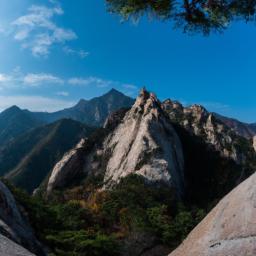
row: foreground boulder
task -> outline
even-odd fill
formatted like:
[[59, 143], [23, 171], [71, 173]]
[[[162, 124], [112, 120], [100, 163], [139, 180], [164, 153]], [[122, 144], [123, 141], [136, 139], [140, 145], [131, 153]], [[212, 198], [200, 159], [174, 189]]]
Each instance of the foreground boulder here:
[[256, 255], [256, 186], [255, 188], [256, 180], [256, 174], [254, 174], [221, 200], [218, 204], [207, 216], [190, 234], [180, 247], [170, 254], [169, 256], [252, 256]]
[[[12, 247], [12, 243], [9, 241], [11, 240], [15, 243], [23, 246], [29, 250], [29, 251], [33, 252], [38, 255], [45, 255], [41, 246], [34, 236], [32, 229], [29, 224], [26, 220], [22, 215], [19, 210], [15, 200], [12, 194], [6, 186], [0, 181], [0, 235], [2, 235], [0, 241], [1, 245], [0, 248], [0, 253], [2, 249], [3, 250], [10, 251], [15, 248], [7, 248], [8, 246]], [[16, 255], [14, 254], [9, 254], [0, 254], [1, 255]], [[15, 254], [18, 255], [27, 255], [25, 254]]]

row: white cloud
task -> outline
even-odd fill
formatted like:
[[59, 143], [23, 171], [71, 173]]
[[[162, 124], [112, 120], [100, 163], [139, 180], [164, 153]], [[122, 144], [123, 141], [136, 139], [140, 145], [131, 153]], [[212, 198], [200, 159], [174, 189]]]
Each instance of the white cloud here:
[[10, 81], [11, 77], [8, 76], [8, 75], [1, 73], [0, 74], [0, 83], [5, 83], [9, 81]]
[[25, 85], [38, 86], [38, 85], [47, 83], [52, 84], [62, 84], [65, 82], [62, 79], [51, 74], [41, 73], [35, 74], [37, 73], [29, 73], [31, 74], [27, 74], [23, 79], [23, 81]]
[[122, 86], [126, 89], [137, 90], [140, 89], [136, 86], [132, 84], [125, 84]]
[[56, 95], [65, 97], [69, 96], [69, 93], [65, 91], [59, 91], [61, 92], [57, 92]]
[[84, 50], [76, 50], [71, 48], [67, 46], [63, 47], [63, 50], [65, 54], [73, 56], [77, 56], [81, 58], [82, 59], [86, 58], [90, 53]]
[[52, 112], [73, 106], [75, 103], [71, 101], [60, 100], [58, 99], [39, 96], [0, 96], [0, 111], [2, 111], [7, 108], [11, 106], [16, 105], [23, 109], [28, 109], [32, 111], [45, 111]]
[[21, 42], [22, 47], [30, 49], [34, 56], [48, 56], [53, 45], [58, 44], [64, 44], [69, 41], [77, 39], [75, 32], [70, 29], [63, 28], [58, 26], [52, 19], [56, 16], [63, 15], [64, 13], [63, 9], [58, 5], [50, 8], [42, 5], [33, 5], [28, 9], [28, 13], [18, 18], [11, 23], [14, 28], [14, 39]]
[[88, 85], [96, 86], [101, 88], [106, 87], [113, 86], [118, 84], [118, 82], [113, 81], [109, 80], [105, 80], [97, 77], [89, 77], [85, 78], [77, 77], [73, 77], [68, 80], [68, 82], [70, 85], [81, 86], [90, 86]]

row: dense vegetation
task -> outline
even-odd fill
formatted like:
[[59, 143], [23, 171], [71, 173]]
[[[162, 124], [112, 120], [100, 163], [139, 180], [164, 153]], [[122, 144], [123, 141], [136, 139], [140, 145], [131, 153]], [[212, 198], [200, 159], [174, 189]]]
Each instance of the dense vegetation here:
[[50, 248], [52, 255], [87, 255], [91, 256], [102, 255], [119, 255], [125, 251], [126, 255], [138, 255], [147, 247], [153, 247], [160, 244], [168, 252], [175, 247], [185, 238], [188, 233], [205, 215], [204, 211], [193, 207], [186, 207], [174, 199], [174, 192], [164, 186], [154, 186], [145, 183], [144, 179], [136, 175], [132, 175], [122, 180], [112, 191], [98, 192], [93, 184], [88, 190], [88, 183], [86, 187], [77, 187], [71, 190], [55, 194], [53, 198], [47, 201], [40, 197], [31, 197], [21, 190], [9, 185], [17, 200], [25, 209], [28, 214], [29, 219], [36, 232], [39, 239]]
[[235, 20], [255, 21], [256, 1], [254, 0], [179, 0], [106, 0], [108, 7], [110, 11], [122, 15], [125, 19], [134, 18], [136, 19], [145, 14], [165, 21], [168, 20], [172, 20], [176, 26], [183, 28], [185, 32], [201, 32], [208, 35], [212, 31], [216, 31], [220, 32], [226, 29], [229, 23]]

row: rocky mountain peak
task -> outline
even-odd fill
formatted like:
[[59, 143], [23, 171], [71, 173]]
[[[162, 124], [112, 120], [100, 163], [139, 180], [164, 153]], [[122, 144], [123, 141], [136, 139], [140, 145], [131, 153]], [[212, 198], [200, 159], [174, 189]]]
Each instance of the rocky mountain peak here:
[[130, 111], [127, 112], [122, 121], [108, 138], [104, 141], [105, 147], [107, 152], [112, 152], [107, 165], [104, 179], [108, 187], [110, 187], [124, 177], [132, 173], [144, 176], [148, 180], [154, 182], [163, 182], [178, 188], [180, 193], [183, 188], [183, 156], [181, 144], [175, 131], [162, 110], [160, 102], [154, 94], [149, 92], [143, 88]]
[[[178, 195], [182, 196], [184, 188], [184, 177], [183, 173], [184, 165], [184, 160], [182, 146], [178, 136], [167, 116], [162, 109], [160, 102], [154, 94], [147, 91], [143, 88], [140, 93], [131, 109], [123, 112], [112, 115], [107, 122], [106, 127], [111, 127], [110, 131], [107, 129], [108, 134], [101, 138], [102, 143], [97, 143], [88, 150], [81, 151], [76, 148], [70, 153], [71, 157], [67, 159], [67, 154], [55, 167], [59, 170], [52, 173], [53, 180], [63, 180], [62, 184], [72, 176], [75, 170], [80, 170], [87, 175], [102, 173], [104, 177], [104, 189], [110, 189], [123, 178], [131, 174], [136, 174], [144, 177], [147, 182], [158, 183], [163, 183], [176, 189]], [[78, 161], [71, 161], [78, 158], [83, 165], [77, 166]], [[112, 125], [115, 118], [117, 116], [118, 122]], [[83, 156], [83, 160], [81, 160], [81, 152], [86, 152]]]
[[131, 110], [132, 113], [135, 114], [140, 115], [140, 114], [144, 115], [149, 114], [152, 110], [152, 114], [153, 112], [155, 117], [156, 117], [159, 115], [159, 111], [162, 111], [161, 107], [161, 103], [157, 98], [155, 94], [149, 92], [144, 88], [143, 87], [139, 94]]

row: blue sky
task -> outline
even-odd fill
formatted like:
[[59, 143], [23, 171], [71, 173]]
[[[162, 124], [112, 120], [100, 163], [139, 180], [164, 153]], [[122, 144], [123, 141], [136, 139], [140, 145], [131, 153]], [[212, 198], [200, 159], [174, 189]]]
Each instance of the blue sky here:
[[137, 24], [129, 22], [120, 22], [120, 17], [107, 13], [104, 0], [78, 0], [74, 1], [38, 0], [0, 0], [0, 111], [13, 104], [33, 110], [52, 111], [73, 105], [81, 98], [87, 99], [104, 93], [113, 87], [135, 97], [140, 87], [145, 86], [150, 90], [156, 93], [160, 99], [170, 98], [179, 100], [186, 104], [198, 103], [213, 111], [249, 122], [256, 122], [256, 79], [255, 64], [256, 26], [252, 24], [246, 25], [242, 23], [233, 24], [225, 33], [206, 37], [199, 35], [188, 36], [179, 30], [174, 30], [169, 22], [162, 22], [143, 19]]

